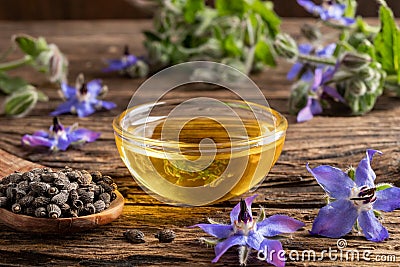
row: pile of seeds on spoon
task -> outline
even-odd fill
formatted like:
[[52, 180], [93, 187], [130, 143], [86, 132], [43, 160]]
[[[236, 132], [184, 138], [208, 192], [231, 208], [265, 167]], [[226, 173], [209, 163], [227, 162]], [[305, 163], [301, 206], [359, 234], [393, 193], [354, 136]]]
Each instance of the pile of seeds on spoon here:
[[98, 171], [93, 172], [74, 170], [68, 167], [66, 167], [59, 171], [54, 171], [49, 168], [37, 168], [25, 173], [15, 172], [0, 180], [0, 208], [4, 208], [10, 210], [15, 213], [44, 218], [52, 218], [75, 217], [88, 215], [98, 213], [109, 207], [111, 202], [117, 197], [114, 191], [118, 188], [110, 176], [104, 176]]

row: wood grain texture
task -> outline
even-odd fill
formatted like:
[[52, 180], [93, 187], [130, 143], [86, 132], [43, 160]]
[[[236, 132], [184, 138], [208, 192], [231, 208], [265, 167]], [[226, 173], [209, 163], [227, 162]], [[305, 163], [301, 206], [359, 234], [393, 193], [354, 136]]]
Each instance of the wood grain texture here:
[[[134, 90], [142, 83], [143, 79], [125, 79], [113, 74], [101, 73], [104, 59], [118, 57], [123, 45], [127, 43], [136, 54], [144, 54], [141, 31], [152, 27], [148, 21], [104, 21], [92, 22], [75, 21], [71, 22], [0, 23], [0, 49], [5, 48], [11, 35], [16, 32], [45, 36], [51, 42], [57, 43], [70, 59], [70, 81], [80, 72], [84, 72], [88, 79], [102, 78], [111, 90], [105, 100], [115, 101], [119, 107], [109, 112], [99, 112], [87, 118], [78, 119], [71, 115], [62, 116], [61, 121], [65, 126], [77, 121], [83, 127], [102, 132], [100, 139], [96, 142], [72, 149], [65, 153], [37, 152], [21, 145], [20, 140], [23, 134], [46, 128], [51, 124], [51, 118], [47, 116], [60, 102], [55, 87], [46, 82], [45, 78], [26, 68], [13, 72], [30, 80], [47, 93], [51, 100], [47, 103], [40, 103], [28, 117], [20, 119], [0, 118], [0, 148], [20, 158], [53, 168], [61, 168], [67, 165], [74, 168], [97, 169], [117, 180], [120, 192], [126, 197], [126, 203], [121, 217], [112, 224], [81, 234], [61, 235], [50, 237], [18, 233], [0, 224], [0, 266], [28, 265], [39, 266], [156, 266], [160, 265], [183, 266], [209, 266], [214, 254], [213, 249], [198, 243], [197, 238], [205, 235], [199, 230], [185, 228], [196, 223], [206, 222], [207, 216], [227, 223], [229, 210], [237, 203], [238, 198], [211, 206], [190, 208], [173, 207], [163, 204], [144, 193], [134, 181], [120, 159], [115, 145], [111, 123], [114, 117], [125, 109]], [[381, 150], [384, 154], [374, 159], [373, 166], [379, 182], [390, 182], [400, 187], [400, 107], [398, 99], [382, 95], [373, 111], [362, 117], [317, 117], [308, 123], [296, 124], [294, 116], [288, 114], [287, 103], [291, 84], [284, 79], [290, 65], [282, 61], [277, 69], [269, 69], [252, 77], [268, 99], [271, 107], [282, 113], [288, 118], [289, 126], [283, 153], [267, 178], [256, 191], [259, 195], [255, 207], [261, 205], [267, 208], [267, 216], [277, 213], [290, 215], [306, 223], [305, 228], [291, 235], [280, 237], [285, 249], [303, 251], [311, 248], [319, 252], [330, 247], [336, 250], [336, 239], [311, 238], [308, 233], [319, 208], [324, 205], [322, 190], [305, 168], [307, 161], [312, 166], [327, 164], [343, 168], [351, 165], [356, 166], [368, 147]], [[396, 263], [378, 263], [385, 266], [400, 266], [400, 248], [399, 211], [384, 214], [384, 224], [392, 235], [388, 241], [381, 243], [367, 242], [364, 237], [353, 234], [346, 236], [348, 249], [369, 250], [373, 255], [386, 254], [396, 254]], [[334, 261], [325, 256], [325, 261], [298, 261], [288, 262], [287, 266], [377, 266], [377, 262], [364, 260], [360, 262]], [[138, 228], [145, 233], [147, 243], [132, 246], [123, 239], [123, 231], [131, 228]], [[157, 230], [167, 226], [177, 232], [177, 238], [172, 244], [160, 244], [153, 236]], [[237, 266], [237, 251], [231, 248], [216, 266]], [[284, 30], [296, 35], [298, 25], [306, 20], [288, 20], [283, 26]], [[166, 96], [171, 98], [194, 96], [198, 92], [178, 91]], [[249, 262], [249, 266], [259, 266], [254, 253]], [[224, 91], [214, 91], [213, 96], [225, 96]]]

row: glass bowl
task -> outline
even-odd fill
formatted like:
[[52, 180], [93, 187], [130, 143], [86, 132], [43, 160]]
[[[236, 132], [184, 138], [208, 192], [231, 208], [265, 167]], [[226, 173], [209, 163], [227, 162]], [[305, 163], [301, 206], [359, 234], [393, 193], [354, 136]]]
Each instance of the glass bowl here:
[[172, 205], [200, 206], [225, 200], [242, 194], [257, 187], [264, 179], [280, 155], [286, 135], [287, 121], [280, 113], [268, 107], [253, 103], [237, 100], [214, 100], [206, 98], [197, 101], [185, 100], [169, 100], [139, 105], [128, 109], [114, 119], [113, 126], [117, 148], [123, 161], [139, 185], [148, 193], [159, 200]]

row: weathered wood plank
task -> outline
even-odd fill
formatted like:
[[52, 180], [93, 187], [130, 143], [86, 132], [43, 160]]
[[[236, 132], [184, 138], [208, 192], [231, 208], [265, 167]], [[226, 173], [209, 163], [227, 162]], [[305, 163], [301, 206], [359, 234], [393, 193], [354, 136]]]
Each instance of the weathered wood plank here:
[[[133, 180], [120, 159], [115, 145], [111, 123], [114, 117], [125, 109], [129, 102], [132, 92], [142, 83], [143, 79], [130, 80], [111, 74], [101, 73], [103, 59], [119, 56], [120, 48], [125, 43], [130, 44], [133, 52], [143, 54], [141, 31], [150, 27], [149, 21], [120, 21], [74, 22], [24, 22], [20, 23], [0, 22], [0, 49], [6, 47], [9, 37], [16, 32], [24, 32], [35, 35], [41, 35], [58, 44], [70, 59], [71, 82], [77, 73], [84, 72], [88, 79], [101, 77], [111, 90], [106, 98], [119, 104], [115, 110], [97, 113], [87, 118], [79, 119], [71, 115], [61, 116], [62, 124], [69, 125], [78, 120], [82, 127], [103, 132], [98, 141], [61, 153], [38, 152], [20, 145], [20, 139], [23, 134], [46, 128], [51, 124], [51, 118], [47, 116], [60, 102], [55, 87], [47, 82], [45, 78], [25, 68], [15, 72], [31, 80], [50, 96], [50, 103], [40, 103], [28, 117], [20, 119], [0, 118], [0, 148], [23, 159], [54, 168], [61, 168], [67, 165], [75, 168], [96, 169], [114, 177], [127, 202], [122, 216], [113, 224], [82, 234], [74, 234], [66, 236], [36, 236], [19, 233], [0, 225], [0, 265], [9, 266], [23, 265], [48, 266], [58, 265], [109, 266], [152, 266], [165, 264], [177, 266], [197, 265], [208, 266], [213, 256], [213, 250], [197, 243], [197, 237], [204, 236], [201, 231], [186, 228], [186, 226], [205, 221], [208, 216], [226, 222], [228, 214], [238, 198], [207, 207], [185, 208], [167, 206], [145, 194]], [[400, 187], [400, 108], [398, 100], [387, 95], [380, 98], [373, 112], [361, 117], [317, 117], [308, 123], [296, 124], [294, 116], [288, 114], [287, 101], [290, 91], [290, 83], [284, 78], [290, 66], [282, 61], [278, 68], [251, 76], [267, 97], [271, 106], [287, 116], [289, 123], [286, 141], [282, 155], [264, 182], [259, 186], [257, 203], [267, 208], [268, 214], [280, 213], [290, 215], [307, 223], [306, 227], [289, 238], [283, 237], [284, 248], [300, 250], [315, 249], [318, 253], [329, 247], [336, 248], [336, 239], [310, 238], [308, 234], [313, 219], [323, 204], [323, 192], [305, 168], [306, 161], [313, 165], [330, 164], [344, 169], [350, 165], [356, 166], [368, 147], [383, 150], [384, 155], [376, 157], [373, 164], [380, 182], [387, 181]], [[397, 264], [387, 262], [384, 266], [398, 266], [400, 260], [399, 231], [398, 227], [400, 211], [385, 215], [384, 223], [390, 231], [391, 237], [387, 242], [375, 244], [355, 235], [346, 237], [350, 249], [369, 250], [374, 254], [396, 254]], [[377, 262], [338, 262], [327, 259], [323, 262], [292, 262], [287, 266], [376, 266]], [[123, 230], [137, 227], [145, 232], [148, 242], [142, 245], [133, 245], [125, 241], [122, 236]], [[152, 236], [156, 231], [165, 226], [174, 229], [179, 237], [171, 244], [160, 244]], [[236, 250], [231, 250], [223, 257], [220, 265], [237, 265]], [[305, 20], [290, 20], [283, 25], [286, 31], [296, 33], [296, 26]], [[178, 91], [167, 97], [195, 96], [198, 92]], [[223, 97], [224, 91], [215, 91], [212, 95]], [[253, 257], [250, 261], [250, 266], [257, 266], [258, 262]]]

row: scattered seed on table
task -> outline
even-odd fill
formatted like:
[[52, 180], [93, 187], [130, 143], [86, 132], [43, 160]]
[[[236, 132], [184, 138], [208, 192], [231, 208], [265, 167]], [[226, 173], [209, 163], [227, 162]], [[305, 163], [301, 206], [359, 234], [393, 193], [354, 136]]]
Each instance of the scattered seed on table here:
[[154, 236], [159, 239], [159, 242], [164, 243], [168, 243], [172, 242], [175, 239], [176, 235], [174, 231], [170, 229], [165, 229], [161, 230]]
[[124, 233], [125, 238], [130, 242], [135, 244], [144, 243], [145, 243], [143, 231], [142, 233], [140, 230], [134, 229], [130, 229], [125, 232]]

